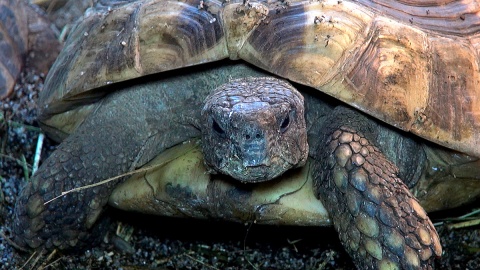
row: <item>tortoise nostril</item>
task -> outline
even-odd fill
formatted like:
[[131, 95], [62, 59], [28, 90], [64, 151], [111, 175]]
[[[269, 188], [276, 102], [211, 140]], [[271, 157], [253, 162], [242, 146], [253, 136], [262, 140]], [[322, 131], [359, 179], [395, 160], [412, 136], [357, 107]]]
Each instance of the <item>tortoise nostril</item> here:
[[246, 140], [257, 139], [262, 139], [263, 137], [264, 136], [260, 133], [256, 133], [252, 134], [245, 134], [245, 136], [244, 136]]

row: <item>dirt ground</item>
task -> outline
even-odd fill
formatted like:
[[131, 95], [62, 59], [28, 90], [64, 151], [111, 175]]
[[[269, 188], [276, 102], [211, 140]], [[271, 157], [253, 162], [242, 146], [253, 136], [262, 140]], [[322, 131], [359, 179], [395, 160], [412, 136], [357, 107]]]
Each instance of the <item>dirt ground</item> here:
[[[153, 217], [110, 210], [107, 214], [110, 220], [108, 230], [98, 246], [68, 254], [58, 252], [45, 254], [17, 251], [8, 240], [13, 209], [18, 192], [30, 177], [39, 135], [41, 131], [36, 122], [36, 100], [43, 87], [45, 75], [28, 68], [21, 75], [13, 95], [9, 99], [0, 101], [0, 246], [1, 259], [0, 269], [145, 269], [354, 269], [348, 256], [343, 250], [333, 228], [259, 226], [255, 224], [235, 224], [218, 221], [199, 221]], [[445, 253], [436, 263], [436, 269], [480, 269], [480, 233], [478, 225], [462, 229], [449, 229], [446, 224], [437, 226]], [[434, 223], [449, 217], [456, 217], [472, 211], [480, 205], [476, 204], [468, 208], [431, 215]], [[43, 143], [41, 159], [45, 159], [56, 145], [47, 138]], [[127, 232], [118, 236], [117, 231]]]

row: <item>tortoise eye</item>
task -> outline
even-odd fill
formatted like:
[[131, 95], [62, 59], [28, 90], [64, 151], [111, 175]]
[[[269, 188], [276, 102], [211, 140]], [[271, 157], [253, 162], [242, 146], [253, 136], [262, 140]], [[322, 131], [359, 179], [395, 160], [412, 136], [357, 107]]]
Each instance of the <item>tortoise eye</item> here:
[[223, 137], [225, 136], [225, 132], [215, 120], [216, 119], [212, 119], [212, 128], [215, 132], [216, 133], [221, 136]]
[[282, 122], [280, 127], [280, 131], [283, 133], [288, 129], [290, 122], [290, 113], [288, 114], [287, 115]]

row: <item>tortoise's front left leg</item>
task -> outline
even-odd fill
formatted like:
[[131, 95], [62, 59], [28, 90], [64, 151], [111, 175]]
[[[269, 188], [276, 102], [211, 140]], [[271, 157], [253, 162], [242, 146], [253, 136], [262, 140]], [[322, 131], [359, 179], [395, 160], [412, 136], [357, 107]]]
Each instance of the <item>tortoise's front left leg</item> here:
[[359, 269], [430, 269], [434, 258], [441, 255], [442, 250], [437, 233], [426, 213], [417, 200], [398, 176], [398, 168], [389, 161], [375, 145], [376, 124], [359, 113], [341, 107], [336, 109], [331, 119], [326, 121], [325, 134], [316, 151], [315, 172], [314, 178], [317, 195], [327, 208], [342, 243]]

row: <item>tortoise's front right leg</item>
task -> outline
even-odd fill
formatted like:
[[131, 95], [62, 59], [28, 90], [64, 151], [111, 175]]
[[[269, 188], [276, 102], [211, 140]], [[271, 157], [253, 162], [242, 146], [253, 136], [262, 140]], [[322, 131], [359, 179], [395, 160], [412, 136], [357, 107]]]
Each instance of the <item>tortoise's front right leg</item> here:
[[70, 193], [56, 199], [62, 192], [95, 183], [113, 176], [127, 172], [133, 163], [136, 156], [140, 151], [141, 145], [132, 141], [135, 135], [133, 131], [126, 128], [121, 132], [111, 132], [119, 128], [108, 125], [91, 129], [83, 128], [65, 140], [51, 155], [43, 164], [19, 195], [16, 203], [13, 227], [14, 242], [23, 247], [36, 248], [45, 245], [46, 249], [56, 248], [65, 249], [75, 246], [80, 242], [87, 240], [90, 230], [106, 205], [109, 195], [118, 181], [113, 181], [99, 186]]
[[[144, 104], [142, 99], [122, 100], [131, 98], [133, 94], [144, 95], [139, 89], [136, 93], [116, 97], [106, 101], [74, 133], [64, 140], [42, 165], [19, 195], [15, 206], [13, 228], [14, 242], [23, 247], [37, 248], [43, 246], [49, 249], [55, 248], [66, 249], [76, 246], [81, 246], [82, 242], [89, 241], [89, 234], [97, 219], [103, 210], [113, 189], [121, 180], [112, 181], [61, 196], [62, 192], [89, 185], [123, 174], [141, 166], [167, 148], [191, 138], [199, 135], [199, 131], [192, 126], [179, 124], [185, 121], [180, 117], [174, 117], [173, 110], [169, 110], [171, 118], [161, 117], [161, 112], [154, 112], [138, 105]], [[180, 103], [178, 95], [172, 94], [178, 101], [169, 103], [176, 105]], [[158, 106], [145, 106], [154, 109], [164, 107]]]
[[440, 256], [442, 250], [437, 233], [426, 213], [399, 177], [397, 167], [384, 156], [374, 144], [375, 123], [356, 112], [343, 108], [336, 108], [334, 115], [325, 128], [325, 135], [317, 150], [314, 179], [317, 195], [329, 211], [331, 219], [343, 245], [352, 258], [358, 269], [430, 269], [432, 261], [436, 256]]
[[[77, 130], [61, 143], [58, 147], [42, 165], [20, 194], [16, 202], [13, 227], [14, 241], [22, 247], [36, 248], [44, 246], [48, 249], [54, 248], [67, 249], [89, 240], [89, 234], [97, 219], [103, 210], [113, 189], [121, 179], [61, 196], [62, 192], [89, 185], [117, 176], [140, 167], [167, 148], [193, 137], [199, 136], [199, 131], [187, 122], [186, 118], [192, 118], [196, 111], [185, 110], [183, 104], [191, 101], [173, 91], [161, 92], [154, 82], [153, 87], [147, 85], [143, 87], [136, 86], [135, 91], [125, 91], [104, 100], [94, 113], [87, 118]], [[143, 96], [152, 97], [152, 101], [144, 101]], [[173, 106], [160, 106], [162, 101]], [[176, 107], [182, 109], [182, 113], [175, 112]], [[165, 89], [176, 89], [171, 86]]]
[[[89, 235], [96, 220], [103, 210], [113, 189], [120, 180], [110, 182], [98, 186], [67, 194], [56, 199], [62, 192], [92, 184], [117, 176], [140, 167], [167, 148], [193, 137], [199, 136], [199, 131], [189, 122], [199, 110], [185, 110], [186, 104], [198, 109], [201, 99], [191, 101], [192, 91], [184, 91], [179, 84], [180, 78], [137, 85], [124, 89], [104, 98], [95, 109], [83, 122], [74, 133], [64, 140], [50, 157], [46, 159], [32, 179], [21, 192], [16, 202], [13, 227], [14, 241], [23, 247], [37, 248], [43, 246], [48, 249], [55, 248], [66, 249], [90, 240]], [[193, 89], [190, 84], [185, 85]]]

